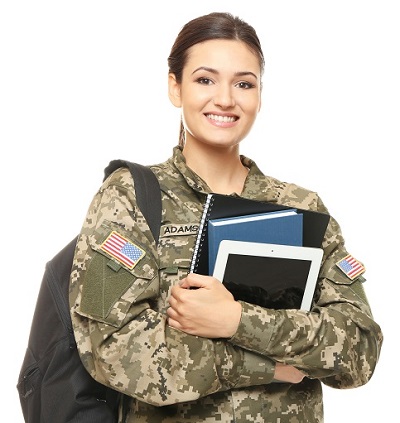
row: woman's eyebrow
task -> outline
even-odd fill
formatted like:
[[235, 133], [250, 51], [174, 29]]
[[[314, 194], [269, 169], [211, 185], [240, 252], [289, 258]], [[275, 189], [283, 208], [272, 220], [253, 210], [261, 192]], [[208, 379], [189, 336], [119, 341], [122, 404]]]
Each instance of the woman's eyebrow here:
[[[203, 66], [196, 68], [192, 73], [192, 75], [201, 70], [209, 72], [215, 74], [219, 74], [218, 70], [216, 70], [216, 69], [204, 66]], [[245, 76], [252, 75], [257, 81], [258, 79], [257, 77], [253, 72], [249, 71], [239, 71], [234, 73], [235, 76]]]

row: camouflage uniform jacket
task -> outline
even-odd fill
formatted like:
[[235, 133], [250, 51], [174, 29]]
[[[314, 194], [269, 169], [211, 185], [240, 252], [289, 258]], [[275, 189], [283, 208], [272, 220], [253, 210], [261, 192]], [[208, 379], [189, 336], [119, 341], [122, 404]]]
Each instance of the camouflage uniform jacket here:
[[[323, 421], [322, 391], [321, 382], [336, 388], [348, 388], [363, 385], [371, 378], [378, 358], [382, 340], [381, 329], [374, 321], [362, 287], [363, 277], [351, 280], [334, 264], [347, 254], [338, 223], [331, 217], [323, 244], [324, 254], [314, 306], [310, 312], [295, 310], [273, 310], [242, 302], [242, 317], [237, 331], [231, 339], [208, 339], [186, 334], [166, 325], [166, 312], [170, 288], [187, 274], [205, 198], [210, 189], [203, 180], [189, 169], [180, 150], [176, 146], [173, 156], [165, 163], [151, 166], [160, 181], [163, 207], [160, 239], [157, 247], [135, 200], [132, 177], [127, 169], [118, 169], [104, 182], [92, 201], [77, 244], [71, 278], [71, 312], [77, 344], [83, 363], [95, 379], [125, 394], [125, 417], [120, 416], [120, 422], [174, 423], [187, 422], [267, 422], [294, 423]], [[242, 161], [250, 170], [241, 196], [325, 212], [328, 212], [316, 193], [263, 175], [254, 162], [242, 156]], [[105, 241], [112, 233], [127, 243], [139, 255], [135, 265], [124, 262], [107, 251]], [[276, 383], [273, 379], [275, 361], [291, 364], [304, 371], [308, 376], [299, 384]]]

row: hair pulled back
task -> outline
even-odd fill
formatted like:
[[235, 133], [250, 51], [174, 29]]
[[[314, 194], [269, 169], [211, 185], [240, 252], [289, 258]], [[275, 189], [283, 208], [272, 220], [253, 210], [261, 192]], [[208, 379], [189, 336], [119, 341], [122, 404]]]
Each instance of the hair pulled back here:
[[[258, 57], [262, 75], [264, 68], [264, 57], [260, 42], [256, 32], [254, 28], [238, 17], [236, 17], [229, 13], [215, 12], [198, 17], [188, 22], [183, 26], [176, 39], [172, 47], [168, 60], [169, 73], [174, 73], [177, 83], [181, 83], [183, 70], [188, 57], [188, 50], [193, 46], [204, 41], [219, 39], [240, 41], [245, 43], [253, 52]], [[179, 145], [183, 146], [184, 142], [184, 135], [183, 126], [181, 122]]]

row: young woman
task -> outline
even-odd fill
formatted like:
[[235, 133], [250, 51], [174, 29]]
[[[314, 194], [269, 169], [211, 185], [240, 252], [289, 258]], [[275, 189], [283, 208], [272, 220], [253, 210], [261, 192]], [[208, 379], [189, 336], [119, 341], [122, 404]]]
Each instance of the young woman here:
[[[71, 278], [71, 312], [78, 348], [84, 365], [95, 379], [121, 392], [120, 422], [323, 422], [322, 383], [338, 388], [363, 386], [371, 377], [378, 359], [382, 338], [380, 327], [373, 319], [362, 285], [362, 274], [352, 279], [335, 264], [348, 255], [338, 223], [331, 217], [323, 242], [324, 256], [312, 311], [269, 309], [234, 299], [224, 285], [212, 277], [188, 273], [199, 223], [207, 193], [214, 192], [325, 212], [326, 208], [317, 194], [296, 185], [279, 181], [263, 174], [253, 160], [239, 155], [239, 145], [252, 128], [261, 106], [262, 77], [264, 60], [259, 40], [253, 28], [238, 18], [225, 13], [213, 13], [192, 20], [183, 27], [172, 48], [169, 60], [169, 96], [172, 104], [182, 110], [182, 126], [180, 142], [167, 162], [151, 166], [160, 183], [162, 194], [162, 225], [158, 246], [154, 241], [148, 226], [136, 204], [133, 181], [128, 170], [119, 168], [104, 182], [92, 201], [77, 244]], [[136, 255], [136, 263], [130, 264], [108, 252], [103, 244], [110, 234], [122, 240]]]

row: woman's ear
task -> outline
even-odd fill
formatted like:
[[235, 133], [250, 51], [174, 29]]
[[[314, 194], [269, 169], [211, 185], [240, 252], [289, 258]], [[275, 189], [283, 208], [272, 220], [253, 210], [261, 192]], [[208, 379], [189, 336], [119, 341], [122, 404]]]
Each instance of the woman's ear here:
[[261, 81], [260, 88], [260, 94], [259, 92], [260, 98], [259, 103], [258, 112], [260, 112], [262, 104], [262, 97], [263, 85]]
[[169, 98], [172, 103], [175, 107], [181, 107], [181, 102], [180, 91], [181, 93], [180, 84], [177, 82], [175, 74], [171, 73], [168, 76], [168, 90]]

